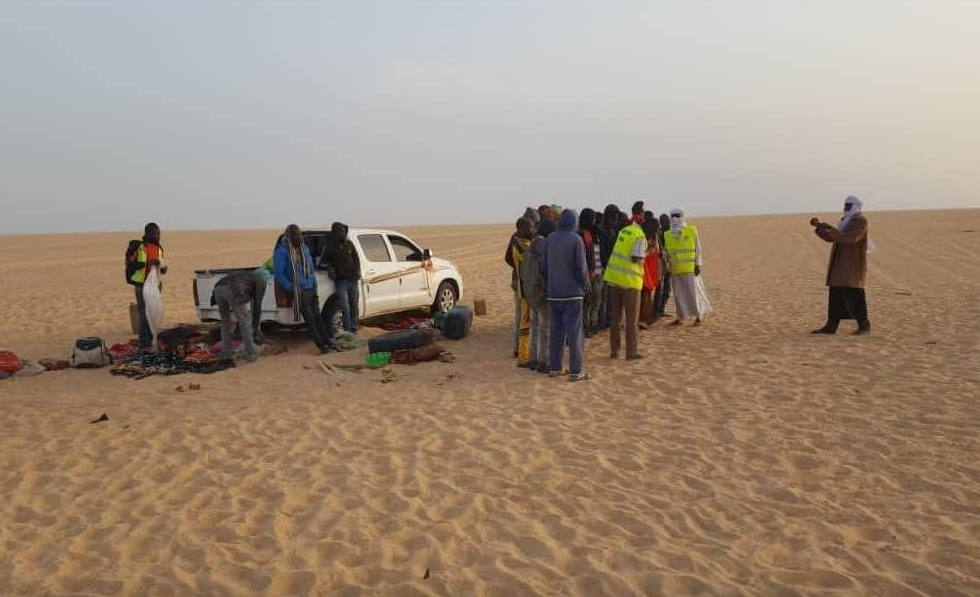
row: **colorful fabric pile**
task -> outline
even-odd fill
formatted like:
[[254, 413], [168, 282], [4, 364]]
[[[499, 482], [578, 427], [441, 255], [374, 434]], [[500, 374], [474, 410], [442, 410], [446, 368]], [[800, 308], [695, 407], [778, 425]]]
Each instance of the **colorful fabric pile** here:
[[108, 349], [113, 363], [121, 364], [131, 362], [139, 356], [138, 341], [132, 340], [131, 342], [115, 344]]
[[160, 332], [158, 339], [161, 349], [168, 350], [173, 350], [181, 346], [204, 342], [207, 336], [207, 331], [199, 326], [187, 325], [180, 325]]
[[393, 331], [411, 329], [426, 329], [434, 327], [432, 319], [421, 317], [405, 317], [399, 321], [386, 323], [381, 327], [388, 331]]
[[42, 358], [37, 362], [48, 371], [57, 371], [67, 369], [70, 365], [68, 360], [48, 358]]
[[440, 359], [441, 355], [447, 351], [438, 344], [431, 344], [414, 349], [397, 350], [393, 354], [392, 362], [405, 365], [414, 365], [418, 363], [432, 361]]
[[171, 350], [148, 353], [138, 354], [127, 362], [119, 362], [110, 369], [110, 373], [134, 379], [142, 379], [156, 375], [175, 375], [187, 373], [209, 374], [224, 370], [235, 366], [234, 360], [222, 358], [217, 354], [204, 345], [194, 345], [182, 344]]

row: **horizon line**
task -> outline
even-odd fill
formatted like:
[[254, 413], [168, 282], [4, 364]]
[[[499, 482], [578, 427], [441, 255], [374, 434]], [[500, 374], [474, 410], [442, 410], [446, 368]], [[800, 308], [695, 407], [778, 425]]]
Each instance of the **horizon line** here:
[[[782, 212], [727, 213], [704, 215], [685, 215], [689, 218], [707, 219], [791, 216], [804, 214], [823, 215], [838, 212], [834, 211], [801, 210]], [[382, 225], [363, 226], [359, 225], [349, 225], [353, 227], [367, 227], [379, 229], [397, 230], [399, 228], [438, 228], [492, 226], [511, 226], [511, 222], [470, 222], [431, 224], [406, 224], [398, 226]], [[53, 231], [13, 232], [0, 232], [0, 237], [30, 236], [79, 235], [93, 235], [133, 233], [133, 230], [115, 230]], [[169, 228], [160, 227], [168, 233], [197, 232], [265, 231], [275, 231], [280, 227], [251, 226], [233, 227]], [[875, 210], [861, 210], [866, 213], [895, 213], [924, 212], [979, 211], [980, 206], [972, 207], [898, 208]], [[306, 226], [300, 225], [301, 229], [319, 229], [321, 226]], [[330, 225], [323, 225], [324, 230]], [[571, 207], [577, 210], [582, 208]]]

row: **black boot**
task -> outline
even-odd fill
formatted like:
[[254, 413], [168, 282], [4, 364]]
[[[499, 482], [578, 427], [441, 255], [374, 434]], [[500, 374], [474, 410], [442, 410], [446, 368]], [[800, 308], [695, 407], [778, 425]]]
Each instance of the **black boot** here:
[[871, 328], [869, 320], [865, 319], [865, 320], [859, 322], [858, 329], [853, 333], [856, 335], [865, 335], [870, 334]]
[[828, 320], [826, 324], [821, 328], [812, 331], [813, 334], [827, 334], [832, 335], [836, 333], [839, 321], [835, 320]]

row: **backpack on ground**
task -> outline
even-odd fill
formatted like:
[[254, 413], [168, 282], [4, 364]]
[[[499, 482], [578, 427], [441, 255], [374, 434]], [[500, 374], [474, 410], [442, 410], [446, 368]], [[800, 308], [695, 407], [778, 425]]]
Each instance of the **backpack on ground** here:
[[69, 362], [70, 366], [74, 368], [97, 368], [105, 366], [112, 362], [104, 341], [100, 338], [96, 337], [88, 337], [76, 340]]
[[142, 264], [137, 261], [139, 248], [143, 244], [143, 240], [130, 240], [127, 247], [125, 255], [125, 260], [126, 282], [132, 285], [136, 285], [132, 280], [132, 276], [138, 271], [141, 266], [145, 267], [145, 264]]

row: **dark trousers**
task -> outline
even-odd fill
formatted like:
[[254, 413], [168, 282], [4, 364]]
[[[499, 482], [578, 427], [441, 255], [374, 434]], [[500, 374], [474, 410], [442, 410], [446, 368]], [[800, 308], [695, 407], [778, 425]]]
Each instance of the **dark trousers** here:
[[220, 285], [214, 290], [214, 294], [221, 318], [221, 329], [222, 357], [231, 358], [234, 354], [232, 340], [232, 314], [234, 314], [241, 337], [244, 344], [246, 357], [250, 360], [254, 360], [258, 357], [254, 344], [251, 307], [251, 303], [238, 304], [230, 285]]
[[551, 312], [550, 361], [549, 366], [551, 371], [561, 371], [564, 349], [567, 340], [569, 352], [570, 374], [582, 374], [584, 346], [584, 337], [582, 316], [583, 300], [549, 300]]
[[653, 323], [656, 317], [656, 314], [654, 300], [654, 291], [643, 289], [641, 293], [639, 316], [639, 321], [645, 323]]
[[602, 292], [602, 280], [600, 276], [592, 275], [590, 281], [590, 289], [584, 298], [583, 311], [583, 325], [585, 333], [589, 334], [595, 331], [598, 327], [595, 314], [601, 302]]
[[828, 305], [828, 327], [835, 330], [840, 321], [844, 319], [852, 319], [857, 321], [860, 327], [867, 327], [868, 321], [867, 304], [865, 290], [861, 288], [837, 287], [830, 287]]
[[610, 326], [612, 310], [611, 307], [610, 284], [603, 284], [603, 307], [600, 313], [601, 315], [601, 327], [604, 329]]
[[[612, 308], [612, 318], [610, 326], [610, 343], [612, 355], [618, 355], [621, 345], [621, 337], [620, 324], [623, 323], [625, 328], [627, 357], [635, 356], [638, 352], [638, 320], [640, 304], [640, 289], [627, 289], [611, 285], [610, 297]], [[625, 311], [625, 322], [623, 317]]]
[[670, 295], [671, 287], [669, 273], [664, 273], [661, 278], [661, 280], [655, 292], [654, 301], [655, 313], [661, 316], [665, 314], [665, 309]]
[[[359, 309], [359, 280], [338, 280], [336, 283], [336, 289], [338, 297], [337, 304], [342, 313], [346, 331], [352, 333], [356, 333], [358, 329]], [[329, 325], [333, 325], [333, 317], [330, 317]]]
[[300, 309], [302, 317], [306, 323], [311, 336], [317, 346], [322, 349], [330, 346], [333, 342], [333, 334], [331, 330], [331, 325], [325, 322], [321, 316], [318, 295], [316, 290], [302, 290], [300, 298]]
[[151, 348], [152, 344], [152, 332], [148, 323], [143, 295], [144, 285], [134, 285], [135, 296], [139, 319], [139, 331], [138, 335], [140, 348]]
[[605, 319], [606, 304], [605, 304], [606, 292], [602, 274], [596, 274], [592, 280], [592, 294], [593, 300], [586, 306], [586, 332], [596, 332], [603, 327], [603, 323]]

